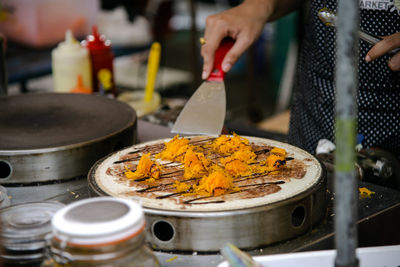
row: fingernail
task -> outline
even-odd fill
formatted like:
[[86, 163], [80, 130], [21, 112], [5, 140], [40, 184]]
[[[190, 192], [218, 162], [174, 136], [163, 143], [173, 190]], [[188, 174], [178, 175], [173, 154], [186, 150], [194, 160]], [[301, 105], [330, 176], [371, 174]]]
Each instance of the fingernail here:
[[203, 71], [202, 74], [202, 78], [204, 81], [207, 77], [207, 75], [206, 71]]
[[365, 60], [366, 62], [370, 62], [372, 60], [370, 56], [368, 55], [366, 55]]
[[222, 69], [224, 72], [228, 72], [231, 68], [232, 67], [231, 64], [227, 63], [222, 66]]

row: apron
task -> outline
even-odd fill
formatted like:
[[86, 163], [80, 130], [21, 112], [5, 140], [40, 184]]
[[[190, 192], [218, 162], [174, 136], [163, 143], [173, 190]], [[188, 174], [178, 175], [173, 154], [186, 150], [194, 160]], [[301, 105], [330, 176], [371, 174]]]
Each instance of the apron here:
[[[305, 24], [304, 35], [300, 48], [295, 85], [291, 110], [291, 115], [288, 139], [290, 143], [315, 154], [315, 150], [320, 139], [327, 139], [334, 142], [335, 96], [334, 82], [335, 72], [335, 29], [326, 26], [319, 20], [317, 13], [323, 6], [337, 12], [336, 0], [315, 0], [310, 3], [310, 12]], [[359, 85], [357, 96], [358, 111], [357, 124], [357, 133], [365, 136], [362, 144], [364, 148], [379, 147], [400, 157], [400, 72], [396, 73], [390, 70], [386, 63], [390, 57], [386, 55], [370, 63], [366, 63], [364, 59], [371, 46], [360, 39], [360, 57], [358, 65]], [[400, 32], [400, 0], [360, 0], [360, 28], [375, 35], [384, 36]]]

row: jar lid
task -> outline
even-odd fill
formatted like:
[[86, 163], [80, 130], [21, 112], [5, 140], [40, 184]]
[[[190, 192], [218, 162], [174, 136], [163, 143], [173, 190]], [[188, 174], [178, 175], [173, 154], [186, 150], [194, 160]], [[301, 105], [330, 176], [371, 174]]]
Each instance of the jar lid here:
[[70, 245], [75, 246], [98, 246], [114, 244], [133, 237], [137, 235], [143, 231], [145, 226], [144, 214], [141, 206], [132, 200], [119, 198], [107, 197], [97, 197], [90, 199], [80, 200], [69, 205], [58, 211], [54, 216], [52, 220], [53, 232], [53, 237], [62, 242], [66, 242]]
[[5, 248], [11, 250], [36, 250], [44, 247], [45, 243], [45, 239], [48, 234], [51, 233], [51, 219], [55, 212], [65, 206], [64, 204], [57, 202], [33, 202], [31, 203], [17, 204], [1, 209], [0, 214], [2, 222], [2, 230], [1, 234], [3, 243]]

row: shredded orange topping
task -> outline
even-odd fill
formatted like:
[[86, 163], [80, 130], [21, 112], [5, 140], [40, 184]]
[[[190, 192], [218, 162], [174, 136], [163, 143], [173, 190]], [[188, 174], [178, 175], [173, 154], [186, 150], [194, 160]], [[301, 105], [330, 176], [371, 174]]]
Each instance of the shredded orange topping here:
[[250, 167], [245, 163], [239, 160], [235, 159], [231, 161], [226, 163], [224, 167], [225, 167], [225, 171], [234, 177], [238, 177], [243, 176], [250, 175], [252, 171]]
[[[267, 158], [261, 163], [256, 161], [257, 156], [248, 140], [236, 134], [232, 136], [223, 135], [215, 139], [211, 144], [206, 146], [220, 155], [213, 159], [208, 158], [203, 152], [204, 142], [202, 146], [189, 145], [189, 139], [181, 138], [177, 135], [168, 142], [165, 143], [165, 148], [155, 157], [164, 160], [181, 163], [184, 171], [183, 177], [189, 181], [175, 180], [172, 185], [177, 193], [190, 194], [196, 194], [204, 196], [219, 196], [229, 192], [241, 190], [234, 185], [234, 179], [238, 177], [250, 176], [255, 173], [262, 174], [269, 173], [273, 173], [284, 167], [286, 163], [286, 150], [276, 147], [272, 148]], [[129, 179], [137, 180], [143, 178], [148, 178], [145, 182], [152, 182], [161, 177], [161, 166], [150, 158], [150, 153], [143, 155], [139, 161], [136, 171], [127, 170], [124, 175]]]
[[230, 176], [221, 171], [215, 171], [210, 174], [211, 175], [206, 176], [201, 179], [199, 184], [195, 189], [196, 193], [200, 195], [212, 196], [217, 196], [221, 195], [234, 188], [233, 182], [233, 178]]
[[271, 149], [270, 153], [273, 154], [278, 155], [284, 157], [286, 157], [286, 151], [284, 149], [275, 147]]
[[177, 193], [188, 192], [191, 188], [191, 186], [189, 184], [177, 181], [175, 181], [173, 185], [174, 186]]
[[247, 150], [240, 150], [242, 151], [237, 151], [232, 154], [232, 156], [225, 157], [220, 159], [220, 163], [224, 166], [225, 170], [231, 175], [235, 177], [250, 175], [252, 171], [251, 166], [250, 168], [249, 164], [255, 161], [256, 155], [253, 151]]
[[165, 144], [165, 149], [160, 153], [156, 155], [156, 158], [160, 158], [164, 160], [168, 160], [173, 161], [182, 162], [183, 159], [186, 152], [189, 147], [188, 145], [189, 141], [188, 139], [183, 138], [179, 138], [179, 135], [176, 135], [175, 137]]
[[[132, 171], [126, 168], [128, 170], [123, 174], [129, 179], [139, 179], [144, 178], [157, 179], [160, 177], [161, 173], [161, 166], [156, 163], [152, 160], [150, 158], [150, 153], [146, 154], [144, 154], [139, 161], [136, 171]], [[153, 180], [148, 180], [151, 181], [155, 181]]]
[[188, 179], [196, 177], [202, 177], [202, 176], [207, 174], [208, 170], [207, 169], [208, 167], [211, 163], [211, 161], [205, 157], [203, 153], [198, 152], [194, 152], [192, 148], [189, 148], [186, 152], [184, 158], [184, 178]]
[[237, 151], [251, 150], [248, 139], [240, 137], [239, 135], [233, 133], [233, 137], [228, 136], [226, 135], [222, 135], [214, 140], [213, 144], [212, 145], [212, 149], [216, 152], [223, 155], [228, 155], [233, 153]]
[[273, 147], [275, 148], [271, 149], [270, 154], [265, 161], [264, 161], [259, 165], [253, 167], [253, 171], [260, 173], [270, 173], [276, 171], [277, 171], [282, 168], [286, 165], [286, 152], [284, 149]]

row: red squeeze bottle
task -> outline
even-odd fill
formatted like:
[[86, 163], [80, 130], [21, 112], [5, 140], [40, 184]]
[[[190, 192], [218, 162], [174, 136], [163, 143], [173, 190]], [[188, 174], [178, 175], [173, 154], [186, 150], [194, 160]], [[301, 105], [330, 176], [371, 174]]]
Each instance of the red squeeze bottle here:
[[92, 72], [92, 76], [93, 92], [99, 92], [102, 94], [111, 94], [116, 96], [116, 91], [114, 83], [113, 66], [113, 53], [111, 49], [111, 41], [106, 39], [104, 35], [99, 34], [96, 26], [92, 26], [92, 35], [87, 36], [86, 40], [82, 41], [82, 46], [86, 47], [89, 51], [91, 62]]

